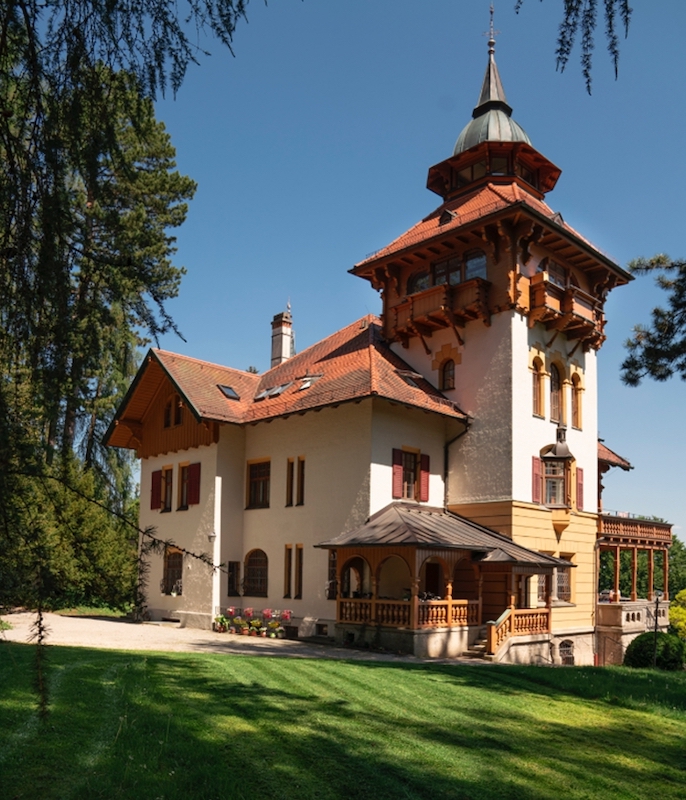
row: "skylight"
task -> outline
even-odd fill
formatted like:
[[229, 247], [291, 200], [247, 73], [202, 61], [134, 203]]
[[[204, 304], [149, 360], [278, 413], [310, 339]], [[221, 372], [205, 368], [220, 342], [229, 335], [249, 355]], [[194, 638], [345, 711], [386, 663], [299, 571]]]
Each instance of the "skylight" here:
[[239, 400], [240, 398], [239, 396], [233, 388], [229, 386], [219, 384], [218, 387], [223, 394], [224, 394], [227, 399], [234, 400]]

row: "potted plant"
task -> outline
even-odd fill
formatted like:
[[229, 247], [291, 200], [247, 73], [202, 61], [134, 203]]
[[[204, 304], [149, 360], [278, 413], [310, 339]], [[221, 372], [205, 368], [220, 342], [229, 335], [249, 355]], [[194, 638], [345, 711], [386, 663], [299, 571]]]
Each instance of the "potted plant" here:
[[226, 632], [228, 625], [228, 619], [223, 615], [218, 615], [214, 621], [214, 630], [217, 632]]

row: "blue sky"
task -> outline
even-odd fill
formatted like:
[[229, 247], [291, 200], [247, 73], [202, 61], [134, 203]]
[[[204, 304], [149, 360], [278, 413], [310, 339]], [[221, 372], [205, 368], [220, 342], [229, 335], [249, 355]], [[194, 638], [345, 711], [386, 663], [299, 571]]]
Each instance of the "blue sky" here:
[[[178, 232], [178, 263], [187, 267], [179, 298], [168, 305], [187, 342], [170, 335], [160, 341], [163, 348], [240, 368], [268, 368], [271, 318], [291, 301], [299, 350], [368, 312], [380, 312], [379, 296], [363, 281], [346, 273], [355, 263], [393, 239], [438, 205], [439, 199], [425, 188], [428, 167], [448, 157], [478, 98], [487, 56], [488, 0], [270, 0], [269, 5], [252, 0], [248, 22], [239, 24], [232, 56], [215, 41], [199, 40], [212, 54], [190, 69], [179, 94], [157, 102], [157, 114], [166, 124], [176, 148], [179, 168], [200, 184], [185, 224]], [[683, 101], [686, 64], [676, 32], [686, 30], [686, 2], [636, 3], [628, 40], [623, 41], [617, 82], [600, 31], [594, 61], [592, 97], [586, 93], [576, 52], [565, 74], [556, 73], [554, 52], [561, 2], [527, 0], [518, 16], [512, 0], [497, 0], [495, 25], [498, 30], [496, 57], [513, 116], [528, 133], [535, 147], [562, 169], [562, 177], [547, 201], [564, 219], [623, 265], [636, 256], [665, 252], [675, 258], [686, 256], [683, 219], [686, 184], [686, 163], [682, 148], [686, 119]], [[650, 309], [665, 298], [648, 277], [612, 292], [606, 306], [608, 339], [600, 352], [600, 436], [636, 467], [630, 474], [614, 470], [605, 478], [605, 508], [667, 517], [682, 540], [686, 539], [686, 503], [682, 453], [686, 451], [685, 384], [678, 379], [629, 389], [618, 380], [624, 342], [635, 323], [648, 322]]]

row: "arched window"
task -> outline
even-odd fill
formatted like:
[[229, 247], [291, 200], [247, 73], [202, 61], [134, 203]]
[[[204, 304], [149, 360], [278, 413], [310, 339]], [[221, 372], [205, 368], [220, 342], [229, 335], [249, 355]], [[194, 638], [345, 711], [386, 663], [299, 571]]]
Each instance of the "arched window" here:
[[560, 373], [558, 367], [553, 364], [550, 368], [550, 419], [554, 422], [561, 422], [562, 408], [562, 387]]
[[172, 398], [170, 398], [165, 405], [164, 411], [163, 422], [163, 427], [167, 428], [171, 427], [172, 421]]
[[268, 597], [268, 559], [266, 553], [261, 550], [257, 549], [250, 552], [245, 559], [244, 596]]
[[174, 425], [180, 425], [183, 420], [183, 406], [182, 401], [179, 395], [174, 395]]
[[446, 390], [455, 389], [455, 361], [449, 358], [443, 365], [441, 369], [441, 389]]
[[572, 427], [578, 429], [582, 429], [582, 409], [581, 404], [582, 394], [581, 381], [578, 374], [573, 374], [572, 379], [571, 410], [571, 417]]
[[574, 644], [572, 640], [563, 640], [559, 646], [559, 654], [562, 665], [574, 666], [575, 661], [574, 658]]
[[532, 366], [533, 412], [534, 416], [544, 417], [543, 375], [543, 365], [541, 359], [535, 358]]
[[487, 277], [487, 261], [485, 253], [479, 249], [466, 254], [465, 259], [465, 280], [470, 280], [476, 278], [481, 278], [485, 280]]
[[408, 279], [407, 294], [413, 294], [424, 290], [430, 287], [431, 283], [430, 275], [428, 271], [423, 271], [414, 274]]

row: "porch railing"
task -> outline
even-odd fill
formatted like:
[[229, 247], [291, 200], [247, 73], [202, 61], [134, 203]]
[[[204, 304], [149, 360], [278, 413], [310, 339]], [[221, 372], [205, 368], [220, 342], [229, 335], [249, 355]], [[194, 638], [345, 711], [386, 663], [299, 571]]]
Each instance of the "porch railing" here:
[[412, 601], [397, 601], [354, 598], [339, 598], [338, 603], [338, 621], [356, 624], [376, 624], [390, 627], [421, 628], [456, 627], [479, 624], [480, 613], [478, 600], [461, 600], [421, 601], [417, 603], [416, 620], [413, 620]]
[[549, 608], [539, 609], [517, 609], [507, 608], [495, 622], [491, 621], [487, 622], [487, 653], [494, 656], [500, 647], [512, 636], [531, 635], [550, 632], [551, 626], [550, 620], [551, 612]]

